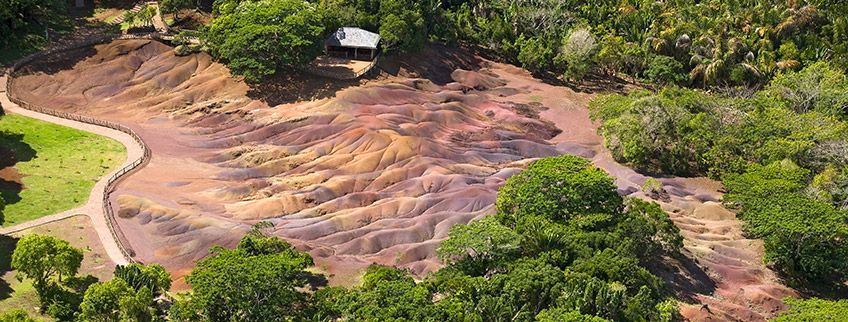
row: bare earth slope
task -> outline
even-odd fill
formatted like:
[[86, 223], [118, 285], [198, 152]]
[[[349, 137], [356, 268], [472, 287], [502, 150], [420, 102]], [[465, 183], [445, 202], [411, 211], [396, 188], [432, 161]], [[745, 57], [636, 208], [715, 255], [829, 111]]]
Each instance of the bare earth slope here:
[[[180, 277], [214, 244], [233, 246], [250, 225], [264, 219], [275, 223], [275, 233], [308, 252], [338, 283], [350, 283], [361, 268], [372, 262], [408, 267], [418, 274], [437, 269], [434, 250], [452, 225], [492, 213], [496, 191], [504, 180], [535, 158], [564, 153], [586, 156], [615, 176], [622, 193], [644, 197], [638, 189], [647, 178], [613, 161], [605, 151], [585, 108], [589, 95], [541, 83], [515, 67], [487, 62], [476, 72], [457, 70], [449, 75], [453, 81], [440, 86], [426, 79], [390, 77], [341, 90], [332, 98], [273, 106], [249, 98], [249, 86], [230, 78], [227, 69], [203, 54], [175, 58], [170, 47], [149, 40], [119, 41], [80, 52], [72, 61], [47, 63], [15, 81], [13, 93], [40, 104], [124, 123], [138, 132], [152, 148], [153, 158], [146, 167], [123, 182], [113, 197], [119, 206], [120, 224], [141, 261], [163, 263]], [[681, 273], [670, 272], [680, 294], [709, 307], [686, 306], [683, 314], [699, 321], [707, 318], [761, 320], [780, 307], [780, 299], [793, 293], [775, 282], [774, 274], [761, 264], [761, 242], [743, 238], [739, 221], [719, 204], [718, 184], [704, 179], [661, 179], [673, 198], [663, 204], [685, 235], [687, 252], [700, 264], [682, 265]]]

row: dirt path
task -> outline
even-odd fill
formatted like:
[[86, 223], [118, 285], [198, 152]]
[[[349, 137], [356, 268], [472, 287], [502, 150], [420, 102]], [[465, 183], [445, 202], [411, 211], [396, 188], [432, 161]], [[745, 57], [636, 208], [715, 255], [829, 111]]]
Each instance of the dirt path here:
[[13, 226], [0, 229], [0, 234], [8, 234], [80, 214], [90, 216], [97, 234], [111, 260], [117, 264], [127, 264], [128, 260], [123, 255], [109, 228], [103, 209], [103, 199], [108, 179], [120, 169], [143, 157], [143, 150], [133, 138], [125, 133], [107, 128], [60, 118], [27, 110], [11, 102], [6, 95], [6, 75], [0, 77], [0, 103], [6, 113], [13, 113], [64, 126], [108, 137], [117, 141], [124, 145], [127, 151], [127, 160], [119, 167], [104, 176], [96, 182], [88, 200], [83, 206], [60, 213], [43, 217]]

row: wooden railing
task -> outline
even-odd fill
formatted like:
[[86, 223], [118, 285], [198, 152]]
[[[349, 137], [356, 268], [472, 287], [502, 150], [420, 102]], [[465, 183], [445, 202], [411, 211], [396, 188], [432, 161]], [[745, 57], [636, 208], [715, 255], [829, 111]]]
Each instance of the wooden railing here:
[[117, 183], [131, 173], [137, 170], [150, 160], [151, 152], [148, 146], [138, 134], [130, 128], [121, 124], [76, 114], [59, 111], [35, 105], [31, 103], [18, 98], [13, 95], [13, 80], [18, 74], [21, 68], [30, 64], [38, 59], [66, 51], [77, 49], [98, 44], [109, 42], [116, 39], [159, 39], [160, 34], [152, 33], [143, 35], [133, 34], [118, 36], [109, 36], [99, 37], [47, 51], [36, 53], [21, 59], [7, 70], [6, 94], [9, 100], [23, 108], [28, 110], [61, 118], [108, 128], [122, 132], [132, 137], [143, 149], [143, 153], [141, 157], [112, 174], [107, 180], [103, 195], [103, 212], [106, 218], [107, 225], [121, 252], [128, 262], [136, 263], [134, 250], [128, 244], [126, 237], [117, 225], [115, 213], [109, 196], [115, 190]]

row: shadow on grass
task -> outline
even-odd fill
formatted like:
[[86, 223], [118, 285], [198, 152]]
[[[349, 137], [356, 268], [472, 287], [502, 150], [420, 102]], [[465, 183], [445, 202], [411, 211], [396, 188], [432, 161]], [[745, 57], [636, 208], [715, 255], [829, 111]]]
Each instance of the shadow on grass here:
[[[0, 234], [0, 276], [1, 276], [12, 270], [11, 265], [12, 252], [14, 251], [18, 239], [10, 236]], [[10, 285], [4, 280], [0, 279], [0, 301], [10, 297], [13, 291]]]
[[0, 195], [4, 202], [0, 207], [0, 225], [6, 222], [1, 209], [6, 206], [4, 205], [17, 203], [21, 200], [20, 193], [24, 189], [21, 181], [22, 175], [13, 167], [19, 162], [23, 162], [31, 160], [35, 158], [37, 153], [30, 145], [23, 141], [23, 134], [0, 131]]
[[306, 277], [308, 287], [313, 291], [317, 291], [319, 289], [328, 285], [328, 279], [322, 274], [308, 274]]
[[67, 287], [73, 290], [78, 294], [82, 296], [89, 287], [95, 283], [100, 282], [98, 278], [90, 274], [85, 276], [76, 276], [68, 277], [64, 279], [62, 284]]

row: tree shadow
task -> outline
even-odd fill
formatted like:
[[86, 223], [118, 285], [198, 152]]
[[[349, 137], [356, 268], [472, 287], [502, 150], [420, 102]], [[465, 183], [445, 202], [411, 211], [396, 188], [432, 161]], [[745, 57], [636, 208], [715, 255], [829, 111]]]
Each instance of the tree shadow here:
[[321, 288], [328, 286], [328, 280], [325, 275], [321, 274], [316, 274], [308, 273], [306, 276], [307, 284], [310, 290], [314, 292]]
[[575, 92], [592, 94], [597, 93], [612, 93], [625, 95], [634, 88], [650, 88], [649, 85], [636, 83], [614, 75], [591, 74], [585, 75], [580, 81], [571, 81], [562, 79], [559, 75], [549, 72], [533, 73], [534, 77], [549, 85], [562, 87], [566, 87]]
[[479, 49], [459, 46], [449, 46], [445, 44], [433, 42], [426, 45], [424, 49], [416, 53], [403, 53], [385, 54], [380, 59], [378, 66], [381, 72], [392, 76], [416, 78], [424, 78], [438, 85], [443, 85], [453, 82], [452, 74], [456, 69], [471, 70], [479, 70], [484, 64], [480, 57], [486, 57]]
[[667, 283], [669, 292], [677, 298], [687, 303], [697, 303], [696, 296], [700, 294], [705, 295], [712, 294], [716, 288], [716, 283], [690, 256], [677, 253], [679, 254], [666, 254], [659, 257], [663, 260], [648, 262], [646, 266], [652, 273], [663, 279]]
[[840, 278], [836, 276], [816, 281], [799, 278], [791, 276], [775, 267], [771, 265], [768, 267], [776, 272], [781, 280], [782, 284], [789, 286], [800, 294], [804, 298], [808, 298], [815, 297], [823, 299], [836, 301], [837, 300], [848, 298], [848, 284], [844, 281], [840, 282]]
[[[4, 275], [12, 270], [11, 264], [12, 254], [19, 239], [14, 237], [0, 234], [0, 276]], [[0, 279], [0, 301], [10, 297], [13, 291], [10, 285], [4, 280]]]
[[[335, 79], [312, 75], [298, 70], [280, 70], [275, 74], [264, 79], [258, 84], [249, 84], [250, 89], [246, 95], [252, 99], [259, 100], [271, 106], [302, 101], [308, 101], [334, 97], [337, 92], [350, 87], [358, 86], [373, 80], [395, 77], [424, 78], [438, 85], [444, 85], [454, 81], [451, 75], [456, 69], [477, 70], [482, 67], [483, 62], [473, 49], [451, 47], [438, 43], [429, 43], [422, 51], [415, 53], [396, 53], [382, 54], [373, 70], [358, 79], [344, 80]], [[341, 69], [337, 70], [342, 73], [349, 72]]]
[[134, 7], [134, 5], [139, 1], [133, 0], [98, 0], [96, 5], [99, 7], [108, 8], [126, 9], [130, 9]]
[[273, 107], [278, 105], [303, 101], [317, 100], [332, 97], [339, 91], [352, 86], [357, 86], [368, 80], [364, 77], [359, 79], [347, 80], [340, 80], [311, 75], [301, 71], [295, 70], [280, 70], [276, 74], [263, 79], [261, 83], [257, 84], [249, 84], [250, 88], [247, 94], [249, 98], [262, 101]]
[[49, 55], [39, 58], [37, 64], [28, 64], [17, 70], [16, 71], [15, 75], [22, 75], [38, 73], [44, 73], [50, 75], [55, 74], [61, 71], [71, 69], [78, 63], [89, 57], [95, 56], [97, 52], [93, 45], [65, 51], [59, 53]]
[[98, 278], [90, 274], [85, 276], [76, 276], [68, 277], [63, 280], [63, 285], [72, 289], [78, 294], [82, 295], [92, 285], [100, 281]]
[[[0, 131], [0, 195], [5, 203], [5, 205], [17, 203], [21, 200], [20, 193], [23, 189], [22, 176], [14, 167], [18, 162], [25, 162], [34, 159], [38, 154], [30, 145], [23, 141], [23, 134]], [[0, 207], [0, 226], [5, 222], [5, 218]]]

